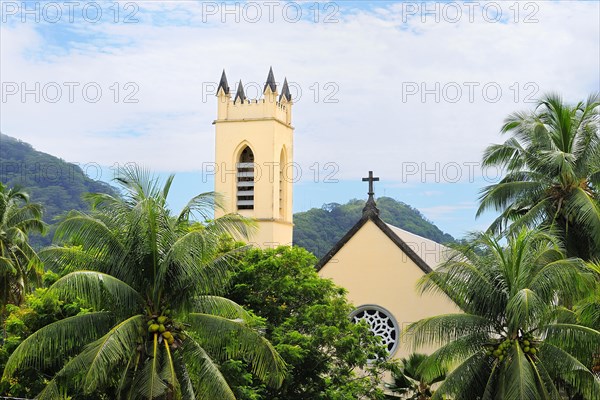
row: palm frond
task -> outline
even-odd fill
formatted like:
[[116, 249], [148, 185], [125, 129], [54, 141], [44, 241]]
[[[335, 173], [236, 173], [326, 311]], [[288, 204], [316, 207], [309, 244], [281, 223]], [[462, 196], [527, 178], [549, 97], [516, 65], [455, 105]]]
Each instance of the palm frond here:
[[241, 319], [245, 322], [252, 322], [253, 318], [245, 309], [233, 301], [224, 297], [208, 295], [203, 295], [198, 297], [195, 303], [195, 312], [205, 314], [214, 315], [229, 319]]
[[553, 345], [567, 352], [583, 362], [591, 363], [594, 351], [600, 349], [600, 332], [591, 328], [574, 324], [557, 323], [544, 326], [540, 328], [540, 332], [545, 338], [545, 342]]
[[86, 393], [90, 393], [107, 384], [113, 371], [117, 370], [117, 366], [124, 364], [135, 354], [141, 332], [144, 332], [143, 315], [135, 315], [121, 322], [115, 326], [107, 333], [102, 337], [96, 341], [91, 343], [76, 357], [70, 363], [70, 368], [84, 372], [83, 382], [82, 383]]
[[532, 400], [539, 400], [538, 391], [538, 382], [529, 360], [518, 345], [513, 345], [511, 355], [506, 361], [506, 370], [505, 391], [507, 399]]
[[233, 392], [218, 367], [206, 351], [202, 347], [202, 346], [193, 339], [189, 337], [183, 342], [182, 355], [190, 372], [190, 380], [196, 394], [199, 398], [231, 400], [235, 400], [235, 396]]
[[571, 218], [589, 231], [590, 237], [594, 242], [595, 246], [600, 247], [600, 199], [594, 198], [580, 187], [578, 187], [572, 191], [570, 196], [566, 200], [566, 212]]
[[492, 365], [488, 357], [482, 352], [478, 352], [467, 359], [451, 372], [441, 384], [432, 396], [432, 400], [442, 400], [449, 396], [450, 398], [463, 399], [471, 398], [472, 393], [483, 393], [485, 387], [487, 383], [487, 378], [491, 373]]
[[413, 348], [428, 345], [437, 345], [446, 343], [450, 341], [459, 339], [463, 336], [478, 333], [484, 334], [493, 332], [493, 324], [489, 319], [480, 316], [468, 314], [446, 314], [427, 318], [411, 324], [402, 332], [402, 337], [412, 343]]
[[285, 373], [285, 363], [269, 341], [254, 330], [236, 321], [217, 316], [197, 313], [191, 313], [187, 316], [190, 329], [203, 337], [212, 338], [206, 343], [201, 343], [206, 346], [219, 357], [237, 358], [242, 357], [250, 363], [252, 372], [263, 381], [274, 387], [279, 387], [283, 381]]
[[70, 298], [74, 300], [79, 298], [85, 301], [95, 309], [106, 309], [115, 310], [121, 313], [134, 313], [139, 311], [144, 303], [144, 299], [138, 292], [122, 281], [109, 275], [93, 271], [77, 271], [68, 274], [60, 278], [49, 288], [48, 293], [55, 293], [64, 298]]
[[489, 343], [490, 338], [488, 334], [477, 332], [477, 333], [466, 335], [447, 343], [435, 351], [420, 363], [417, 374], [423, 377], [427, 382], [434, 382], [438, 376], [444, 376], [458, 364], [464, 361], [476, 353], [485, 351], [485, 345]]
[[19, 368], [30, 367], [42, 370], [59, 361], [61, 356], [67, 356], [91, 341], [96, 339], [109, 328], [114, 320], [113, 315], [107, 312], [93, 312], [86, 314], [78, 315], [61, 320], [45, 326], [26, 338], [9, 357], [3, 373], [3, 378], [9, 379]]
[[528, 330], [528, 328], [535, 325], [547, 311], [547, 305], [533, 290], [525, 288], [520, 290], [514, 295], [510, 299], [506, 306], [506, 312], [508, 316], [508, 326], [509, 332], [516, 332], [520, 329], [524, 329]]
[[545, 341], [539, 348], [538, 357], [543, 365], [548, 366], [547, 371], [553, 379], [561, 379], [567, 382], [576, 390], [583, 395], [585, 399], [597, 399], [600, 395], [600, 379], [592, 374], [588, 368], [578, 360], [570, 354], [562, 349]]

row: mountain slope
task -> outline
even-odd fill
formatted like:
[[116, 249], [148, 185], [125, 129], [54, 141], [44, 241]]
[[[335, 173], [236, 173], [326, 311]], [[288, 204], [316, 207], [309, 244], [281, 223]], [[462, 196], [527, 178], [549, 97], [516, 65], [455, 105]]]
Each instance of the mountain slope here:
[[[17, 185], [24, 187], [30, 194], [32, 201], [41, 203], [44, 207], [44, 220], [49, 223], [54, 222], [58, 216], [71, 210], [87, 210], [87, 205], [82, 199], [83, 193], [94, 192], [115, 193], [114, 189], [106, 183], [89, 179], [78, 166], [48, 154], [37, 151], [29, 144], [0, 133], [0, 181], [10, 186]], [[320, 208], [294, 214], [294, 243], [311, 251], [318, 257], [322, 257], [360, 218], [365, 201], [354, 199], [343, 205], [335, 203], [327, 204]], [[432, 223], [428, 221], [415, 209], [406, 204], [387, 197], [382, 197], [376, 200], [382, 219], [386, 222], [411, 232], [441, 243], [454, 242], [452, 236], [444, 233]], [[50, 244], [53, 233], [53, 226], [45, 237], [32, 237], [32, 242], [37, 248]]]
[[[319, 258], [325, 255], [360, 218], [365, 204], [364, 200], [354, 199], [343, 205], [336, 203], [325, 204], [321, 209], [315, 208], [307, 211], [294, 214], [294, 244], [305, 248], [312, 252]], [[385, 222], [410, 232], [441, 243], [453, 242], [454, 238], [450, 235], [443, 232], [427, 219], [417, 210], [406, 204], [387, 197], [382, 197], [376, 200], [380, 212], [380, 216]]]
[[[12, 137], [0, 133], [0, 181], [10, 186], [17, 185], [23, 187], [30, 195], [30, 201], [41, 203], [44, 207], [44, 221], [51, 224], [59, 214], [72, 210], [87, 210], [87, 205], [82, 199], [83, 193], [92, 192], [115, 193], [111, 186], [103, 182], [93, 180], [86, 176], [79, 166], [42, 152], [37, 151], [29, 144]], [[48, 245], [52, 239], [53, 229], [44, 237], [31, 237], [32, 244], [36, 247]]]

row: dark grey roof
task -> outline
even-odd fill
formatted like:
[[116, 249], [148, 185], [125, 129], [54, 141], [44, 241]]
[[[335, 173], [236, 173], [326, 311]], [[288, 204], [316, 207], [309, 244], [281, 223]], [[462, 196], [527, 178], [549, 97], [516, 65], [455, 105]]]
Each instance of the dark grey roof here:
[[217, 95], [222, 87], [222, 90], [223, 88], [225, 94], [229, 94], [230, 92], [230, 88], [229, 88], [225, 72], [225, 70], [223, 70], [219, 84], [217, 91]]
[[234, 104], [236, 102], [238, 98], [240, 99], [242, 103], [246, 100], [246, 98], [243, 87], [242, 81], [240, 80], [234, 100]]
[[272, 68], [271, 66], [270, 68], [266, 82], [264, 88], [263, 92], [265, 92], [268, 86], [271, 90], [274, 94], [276, 91], [276, 84]]
[[285, 78], [284, 81], [282, 88], [282, 91], [279, 97], [279, 98], [280, 103], [283, 97], [284, 99], [284, 96], [287, 101], [291, 101], [291, 96], [288, 85], [287, 78]]

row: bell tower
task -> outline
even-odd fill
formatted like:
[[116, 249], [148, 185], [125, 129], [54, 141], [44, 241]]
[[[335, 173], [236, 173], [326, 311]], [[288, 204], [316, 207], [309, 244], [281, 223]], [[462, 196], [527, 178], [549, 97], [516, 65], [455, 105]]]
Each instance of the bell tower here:
[[265, 248], [292, 244], [292, 183], [295, 171], [293, 165], [293, 128], [291, 124], [292, 99], [286, 78], [279, 93], [271, 67], [264, 87], [262, 99], [251, 100], [246, 98], [243, 85], [240, 79], [234, 98], [232, 98], [224, 70], [217, 90], [217, 118], [213, 123], [215, 127], [215, 159], [217, 166], [215, 178], [215, 191], [224, 196], [225, 210], [217, 210], [215, 216], [219, 217], [226, 213], [238, 213], [244, 216], [254, 218], [258, 223], [259, 229], [249, 240], [258, 247]]

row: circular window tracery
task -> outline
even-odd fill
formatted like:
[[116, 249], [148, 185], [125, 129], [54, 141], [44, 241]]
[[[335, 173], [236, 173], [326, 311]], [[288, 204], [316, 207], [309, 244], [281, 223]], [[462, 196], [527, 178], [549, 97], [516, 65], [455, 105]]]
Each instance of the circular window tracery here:
[[398, 324], [390, 312], [380, 307], [372, 305], [367, 305], [360, 307], [351, 314], [351, 318], [352, 322], [357, 323], [363, 320], [370, 326], [370, 329], [373, 334], [380, 337], [390, 356], [393, 355], [398, 345], [399, 331]]

